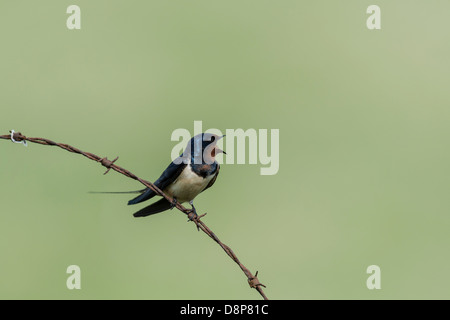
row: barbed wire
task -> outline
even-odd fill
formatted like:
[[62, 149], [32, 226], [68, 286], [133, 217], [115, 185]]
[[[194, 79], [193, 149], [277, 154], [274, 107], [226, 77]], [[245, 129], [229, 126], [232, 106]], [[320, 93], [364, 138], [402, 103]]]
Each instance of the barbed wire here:
[[[22, 143], [26, 146], [28, 142], [50, 146], [56, 146], [72, 153], [80, 154], [89, 159], [98, 162], [107, 169], [104, 174], [107, 174], [111, 169], [139, 182], [152, 190], [157, 194], [163, 197], [170, 202], [174, 203], [172, 198], [166, 194], [151, 182], [140, 178], [131, 172], [115, 164], [118, 159], [117, 156], [114, 160], [110, 160], [105, 157], [100, 157], [92, 153], [86, 152], [67, 144], [57, 143], [49, 139], [32, 137], [27, 137], [19, 132], [11, 130], [9, 135], [0, 135], [0, 139], [10, 140], [16, 143]], [[175, 207], [188, 216], [188, 218], [196, 224], [197, 230], [201, 230], [217, 243], [240, 268], [247, 277], [247, 280], [250, 287], [256, 289], [262, 297], [266, 300], [268, 299], [263, 290], [264, 285], [259, 282], [258, 276], [258, 271], [253, 275], [240, 261], [232, 249], [222, 242], [201, 219], [207, 214], [198, 215], [191, 210], [176, 202]]]

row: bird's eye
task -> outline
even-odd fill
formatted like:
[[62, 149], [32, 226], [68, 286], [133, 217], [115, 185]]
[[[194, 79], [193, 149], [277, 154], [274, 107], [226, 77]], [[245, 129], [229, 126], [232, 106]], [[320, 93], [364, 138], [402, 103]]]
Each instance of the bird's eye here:
[[211, 138], [211, 142], [214, 142], [215, 140], [215, 136], [212, 136]]

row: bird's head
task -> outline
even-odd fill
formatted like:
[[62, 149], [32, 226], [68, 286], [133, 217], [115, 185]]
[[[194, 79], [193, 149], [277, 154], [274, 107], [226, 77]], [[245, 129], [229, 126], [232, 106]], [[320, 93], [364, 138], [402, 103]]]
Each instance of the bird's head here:
[[193, 137], [188, 144], [184, 152], [183, 151], [183, 156], [191, 155], [191, 161], [196, 164], [210, 164], [214, 163], [216, 155], [220, 153], [226, 154], [224, 151], [217, 147], [217, 142], [226, 135], [220, 136], [209, 133], [202, 133]]

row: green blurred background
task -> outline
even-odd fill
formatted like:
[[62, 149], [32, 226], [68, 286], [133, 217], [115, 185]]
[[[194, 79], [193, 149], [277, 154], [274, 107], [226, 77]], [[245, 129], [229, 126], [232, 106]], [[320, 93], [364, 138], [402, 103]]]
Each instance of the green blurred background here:
[[[245, 1], [143, 1], [80, 0], [82, 30], [66, 29], [66, 9], [72, 1], [0, 1], [0, 135], [12, 129], [34, 137], [43, 137], [73, 145], [111, 159], [120, 155], [118, 164], [146, 179], [155, 180], [170, 161], [172, 131], [180, 127], [193, 131], [193, 120], [202, 120], [204, 128], [280, 129], [280, 170], [275, 176], [260, 176], [260, 165], [223, 165], [215, 186], [195, 199], [198, 210], [209, 213], [203, 220], [237, 255], [252, 272], [259, 270], [259, 280], [267, 285], [266, 294], [272, 299], [450, 299], [449, 208], [450, 26], [448, 1], [288, 1], [249, 0]], [[30, 144], [27, 148], [2, 140], [0, 144], [0, 299], [261, 299], [257, 292], [249, 288], [245, 276], [218, 245], [187, 223], [184, 214], [175, 211], [135, 220], [131, 214], [142, 206], [127, 207], [128, 195], [94, 195], [86, 192], [94, 190], [115, 191], [140, 189], [141, 185], [113, 171], [103, 177], [104, 167], [82, 157], [53, 147]], [[366, 8], [373, 3], [381, 6], [382, 30], [369, 31], [366, 27]], [[66, 268], [73, 263], [81, 267], [81, 290], [66, 289]], [[366, 268], [373, 263], [381, 267], [381, 290], [366, 289]]]

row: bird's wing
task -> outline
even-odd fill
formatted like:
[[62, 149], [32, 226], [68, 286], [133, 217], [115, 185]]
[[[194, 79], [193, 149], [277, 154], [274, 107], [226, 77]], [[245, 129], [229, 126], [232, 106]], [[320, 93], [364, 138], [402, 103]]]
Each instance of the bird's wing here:
[[158, 179], [155, 183], [156, 186], [162, 190], [175, 181], [186, 167], [188, 165], [184, 163], [176, 164], [173, 161], [166, 169]]
[[[186, 166], [185, 163], [176, 164], [172, 162], [161, 175], [154, 183], [159, 189], [163, 190], [169, 185], [176, 180]], [[142, 194], [133, 199], [128, 202], [128, 205], [136, 204], [150, 199], [156, 195], [154, 191], [147, 187]]]
[[145, 190], [138, 196], [128, 201], [128, 205], [131, 205], [139, 203], [147, 200], [151, 198], [157, 194], [152, 190], [148, 188], [147, 189], [143, 189]]
[[214, 177], [211, 180], [202, 192], [211, 187], [215, 182], [219, 174], [220, 169], [220, 165], [218, 165], [217, 170]]

